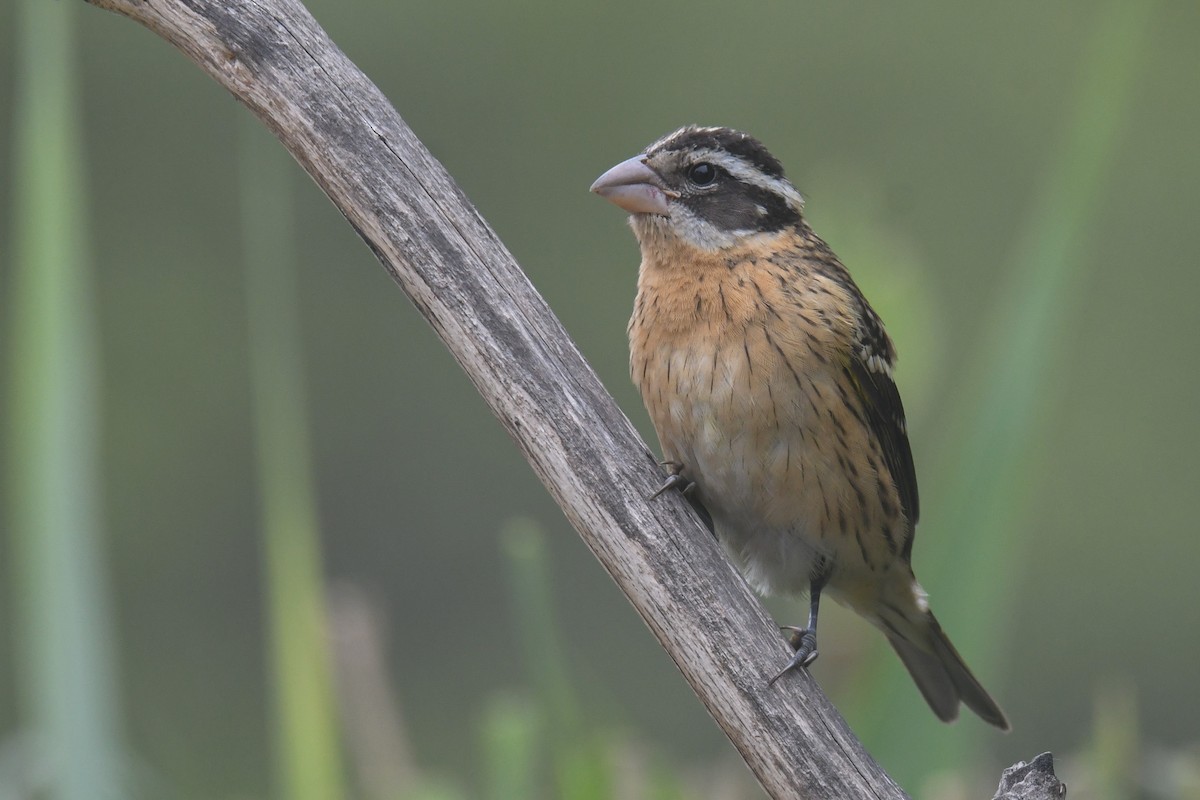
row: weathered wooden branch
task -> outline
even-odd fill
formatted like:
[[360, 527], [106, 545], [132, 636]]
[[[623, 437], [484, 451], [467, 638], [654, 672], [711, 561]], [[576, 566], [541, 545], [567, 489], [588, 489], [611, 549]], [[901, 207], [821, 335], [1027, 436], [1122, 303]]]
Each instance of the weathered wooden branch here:
[[801, 671], [768, 688], [767, 681], [789, 653], [776, 627], [683, 500], [672, 494], [652, 503], [644, 500], [663, 479], [656, 461], [500, 241], [443, 168], [422, 145], [377, 88], [337, 48], [298, 0], [87, 0], [140, 22], [179, 49], [254, 112], [275, 134], [339, 208], [448, 347], [593, 552], [616, 581], [770, 795], [775, 798], [904, 798], [904, 794], [870, 757], [810, 677]]
[[1066, 785], [1057, 778], [1054, 771], [1053, 755], [1046, 751], [1027, 763], [1022, 761], [1005, 770], [993, 800], [1061, 800], [1066, 797]]

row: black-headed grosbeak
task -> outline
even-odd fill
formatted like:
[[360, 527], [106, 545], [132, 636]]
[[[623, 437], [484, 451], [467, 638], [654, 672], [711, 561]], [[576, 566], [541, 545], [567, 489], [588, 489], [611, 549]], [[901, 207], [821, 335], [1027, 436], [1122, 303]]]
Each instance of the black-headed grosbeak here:
[[826, 592], [882, 629], [936, 715], [945, 722], [956, 719], [961, 701], [990, 724], [1008, 730], [1007, 718], [970, 671], [940, 627], [911, 568], [911, 550], [919, 511], [916, 479], [901, 400], [892, 376], [896, 351], [882, 323], [837, 257], [804, 221], [802, 198], [785, 176], [780, 162], [755, 138], [727, 128], [682, 127], [604, 174], [590, 188], [630, 213], [642, 255], [634, 313], [629, 325], [632, 373], [655, 427], [671, 474], [663, 488], [681, 487], [707, 512], [712, 528], [750, 581], [761, 593], [810, 594], [808, 627], [791, 629], [795, 656], [779, 675], [815, 660], [819, 600]]

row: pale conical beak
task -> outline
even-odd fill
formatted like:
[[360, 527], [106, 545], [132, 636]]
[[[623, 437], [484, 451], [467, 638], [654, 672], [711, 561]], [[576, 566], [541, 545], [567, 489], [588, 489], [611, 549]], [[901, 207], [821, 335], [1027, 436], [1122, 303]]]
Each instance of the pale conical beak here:
[[665, 189], [658, 174], [645, 164], [645, 156], [640, 155], [622, 162], [608, 170], [593, 183], [590, 190], [630, 213], [645, 213], [669, 216], [668, 197], [678, 195]]

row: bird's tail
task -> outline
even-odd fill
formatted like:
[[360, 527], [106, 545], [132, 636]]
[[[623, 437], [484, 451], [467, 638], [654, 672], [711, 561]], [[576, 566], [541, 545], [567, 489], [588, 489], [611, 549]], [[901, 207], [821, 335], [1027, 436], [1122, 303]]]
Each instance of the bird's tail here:
[[1004, 713], [971, 672], [940, 626], [932, 612], [925, 611], [919, 620], [905, 619], [903, 624], [893, 624], [890, 619], [882, 626], [892, 646], [911, 675], [918, 688], [936, 715], [942, 720], [948, 722], [957, 719], [960, 701], [986, 722], [1006, 731], [1010, 728]]

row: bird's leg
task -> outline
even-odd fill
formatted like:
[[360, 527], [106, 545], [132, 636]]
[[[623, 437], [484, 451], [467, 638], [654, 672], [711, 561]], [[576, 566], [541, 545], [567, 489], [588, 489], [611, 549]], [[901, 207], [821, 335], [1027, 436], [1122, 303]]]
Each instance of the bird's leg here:
[[822, 563], [820, 571], [810, 582], [810, 607], [807, 627], [801, 628], [794, 626], [781, 626], [782, 630], [790, 631], [789, 642], [795, 652], [792, 658], [784, 668], [768, 682], [768, 686], [772, 685], [787, 672], [799, 667], [807, 667], [816, 660], [818, 653], [816, 646], [817, 624], [821, 592], [829, 576], [827, 567]]
[[667, 468], [668, 475], [661, 487], [647, 499], [652, 501], [670, 489], [678, 488], [685, 497], [691, 494], [695, 488], [695, 483], [687, 478], [682, 474], [685, 467], [681, 462], [670, 460], [660, 462], [660, 466]]

